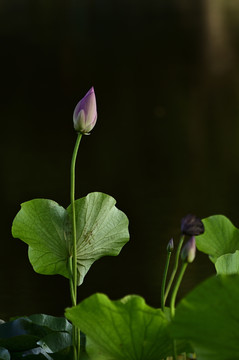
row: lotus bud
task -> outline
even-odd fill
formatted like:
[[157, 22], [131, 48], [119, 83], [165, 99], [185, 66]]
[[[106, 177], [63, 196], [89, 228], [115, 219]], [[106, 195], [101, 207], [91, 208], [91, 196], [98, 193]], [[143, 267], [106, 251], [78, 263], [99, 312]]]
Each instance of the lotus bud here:
[[181, 220], [181, 233], [184, 235], [195, 236], [204, 233], [204, 226], [200, 218], [199, 218], [194, 215], [188, 214]]
[[95, 94], [93, 86], [87, 93], [78, 103], [75, 108], [73, 115], [73, 121], [75, 130], [80, 133], [85, 134], [89, 134], [89, 133], [94, 127], [96, 123], [97, 117], [96, 99]]
[[171, 237], [171, 239], [168, 243], [167, 248], [167, 252], [170, 253], [173, 251], [174, 247], [173, 237], [172, 239]]
[[195, 258], [196, 254], [196, 245], [195, 238], [193, 235], [189, 240], [184, 246], [181, 253], [181, 258], [183, 262], [192, 263]]

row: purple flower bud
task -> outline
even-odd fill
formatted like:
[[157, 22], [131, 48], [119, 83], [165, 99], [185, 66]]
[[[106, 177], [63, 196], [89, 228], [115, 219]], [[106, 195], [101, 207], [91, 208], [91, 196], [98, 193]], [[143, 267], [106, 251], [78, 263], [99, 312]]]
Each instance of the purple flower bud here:
[[199, 218], [194, 215], [188, 214], [181, 220], [181, 233], [184, 235], [194, 236], [204, 233], [204, 226], [200, 218]]
[[196, 247], [195, 238], [193, 235], [189, 240], [184, 246], [181, 252], [181, 258], [183, 262], [192, 263], [195, 258], [196, 254]]
[[173, 251], [174, 247], [173, 237], [172, 239], [171, 237], [171, 239], [168, 243], [167, 248], [167, 252], [171, 253]]
[[73, 121], [75, 130], [83, 134], [88, 134], [94, 127], [96, 123], [97, 117], [96, 99], [95, 94], [93, 86], [87, 93], [78, 103], [75, 108], [73, 115]]

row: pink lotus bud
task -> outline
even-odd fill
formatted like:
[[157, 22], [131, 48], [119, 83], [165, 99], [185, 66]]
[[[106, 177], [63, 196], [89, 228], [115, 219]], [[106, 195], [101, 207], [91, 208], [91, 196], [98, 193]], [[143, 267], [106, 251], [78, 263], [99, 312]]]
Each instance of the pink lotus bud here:
[[83, 134], [88, 134], [94, 127], [96, 123], [97, 117], [96, 99], [94, 91], [94, 90], [93, 86], [87, 93], [78, 103], [75, 108], [73, 115], [73, 121], [75, 130]]
[[196, 247], [195, 238], [193, 235], [189, 240], [184, 246], [181, 253], [181, 258], [183, 262], [192, 263], [195, 258], [196, 254]]
[[171, 253], [173, 251], [174, 247], [174, 242], [172, 237], [171, 239], [168, 243], [167, 248], [167, 252]]

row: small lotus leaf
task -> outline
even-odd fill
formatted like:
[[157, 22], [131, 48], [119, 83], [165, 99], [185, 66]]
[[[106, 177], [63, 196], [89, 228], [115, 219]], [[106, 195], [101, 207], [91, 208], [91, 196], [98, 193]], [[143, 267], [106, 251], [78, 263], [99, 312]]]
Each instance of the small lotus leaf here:
[[201, 251], [209, 255], [211, 260], [215, 263], [217, 259], [224, 254], [233, 253], [237, 250], [239, 250], [239, 231], [231, 222], [228, 218], [222, 215], [216, 215], [203, 219], [203, 223], [205, 228], [204, 234], [197, 236], [196, 241], [197, 248]]
[[239, 274], [239, 252], [238, 249], [235, 253], [231, 254], [227, 254], [220, 256], [217, 260], [215, 264], [216, 269], [218, 274]]

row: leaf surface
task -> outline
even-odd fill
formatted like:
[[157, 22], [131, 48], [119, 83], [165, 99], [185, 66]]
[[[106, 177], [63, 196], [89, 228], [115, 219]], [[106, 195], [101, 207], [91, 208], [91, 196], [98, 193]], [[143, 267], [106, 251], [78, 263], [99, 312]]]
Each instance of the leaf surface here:
[[216, 261], [215, 266], [218, 274], [239, 274], [239, 253], [238, 249], [235, 253], [231, 254], [226, 254], [219, 257]]
[[[42, 359], [71, 360], [73, 356], [72, 345], [72, 336], [71, 338], [72, 327], [71, 323], [62, 317], [55, 317], [50, 315], [40, 314], [35, 314], [28, 317], [23, 317], [4, 323], [0, 325], [0, 345], [9, 351], [12, 359], [33, 359], [37, 358]], [[3, 354], [7, 353], [3, 348]]]
[[180, 339], [184, 338], [190, 341], [197, 355], [197, 360], [231, 360], [238, 359], [239, 349], [239, 275], [219, 275], [211, 278], [202, 283], [183, 299], [176, 308], [176, 313], [171, 326], [171, 333], [175, 338]]
[[21, 209], [16, 216], [13, 222], [12, 231], [13, 236], [20, 239], [29, 245], [29, 259], [35, 271], [42, 274], [60, 274], [69, 278], [68, 262], [71, 246], [71, 240], [69, 236], [71, 229], [69, 216], [65, 209], [52, 200], [44, 199], [35, 199], [30, 201], [26, 202], [21, 205]]
[[111, 301], [105, 294], [94, 294], [75, 307], [66, 310], [66, 317], [82, 330], [86, 335], [87, 342], [86, 345], [87, 352], [91, 359], [96, 360], [127, 360], [131, 359], [138, 360], [142, 359], [153, 360], [161, 359], [172, 354], [172, 340], [167, 333], [168, 321], [166, 315], [159, 309], [152, 308], [145, 304], [144, 298], [135, 295], [127, 296], [120, 300], [116, 301]]
[[33, 314], [28, 317], [28, 319], [30, 319], [32, 323], [42, 327], [47, 328], [52, 331], [58, 331], [67, 332], [71, 334], [72, 328], [72, 324], [63, 317], [56, 317], [51, 315], [41, 314]]
[[217, 259], [224, 254], [233, 253], [237, 250], [239, 250], [239, 231], [231, 222], [228, 218], [222, 215], [216, 215], [203, 219], [203, 223], [205, 228], [205, 232], [203, 234], [196, 237], [196, 244], [198, 249], [203, 252], [209, 255], [211, 260], [215, 263]]
[[50, 334], [49, 334], [41, 339], [42, 340], [39, 340], [37, 344], [48, 353], [55, 353], [67, 348], [69, 348], [72, 344], [72, 339], [69, 333], [65, 332], [54, 332]]
[[[102, 193], [92, 193], [85, 197], [75, 201], [76, 214], [77, 242], [77, 259], [79, 286], [83, 281], [84, 277], [88, 271], [93, 262], [104, 256], [117, 256], [122, 248], [129, 239], [128, 224], [127, 216], [121, 211], [115, 207], [115, 199]], [[67, 210], [71, 217], [71, 206], [69, 206]]]
[[[29, 259], [35, 271], [42, 274], [46, 274], [50, 275], [59, 274], [69, 278], [69, 260], [73, 253], [72, 244], [72, 213], [71, 206], [65, 209], [52, 200], [42, 199], [35, 199], [22, 204], [21, 209], [16, 216], [13, 222], [12, 231], [13, 236], [20, 239], [29, 245]], [[82, 283], [85, 276], [91, 266], [95, 261], [103, 256], [111, 255], [113, 256], [118, 255], [121, 249], [129, 239], [128, 224], [128, 220], [125, 214], [115, 207], [116, 200], [108, 195], [94, 192], [89, 194], [85, 197], [75, 201], [77, 237], [77, 254], [78, 286]]]

